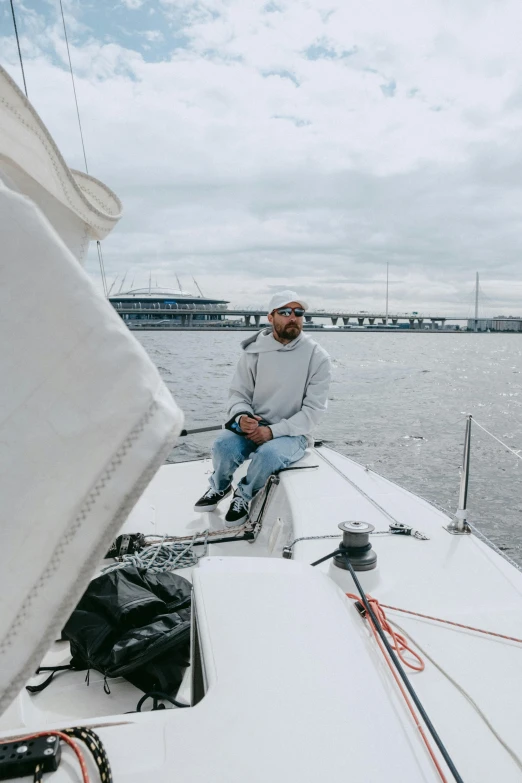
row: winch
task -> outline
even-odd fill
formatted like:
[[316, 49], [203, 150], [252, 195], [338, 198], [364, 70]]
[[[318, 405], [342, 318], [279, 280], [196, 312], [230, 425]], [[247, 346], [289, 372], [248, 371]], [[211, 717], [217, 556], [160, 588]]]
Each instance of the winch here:
[[334, 564], [338, 567], [348, 571], [344, 557], [347, 556], [352, 566], [355, 571], [363, 571], [375, 569], [377, 562], [377, 555], [373, 549], [368, 536], [375, 530], [374, 526], [369, 523], [362, 521], [346, 521], [337, 525], [343, 534], [343, 539], [339, 547], [339, 551], [333, 558]]

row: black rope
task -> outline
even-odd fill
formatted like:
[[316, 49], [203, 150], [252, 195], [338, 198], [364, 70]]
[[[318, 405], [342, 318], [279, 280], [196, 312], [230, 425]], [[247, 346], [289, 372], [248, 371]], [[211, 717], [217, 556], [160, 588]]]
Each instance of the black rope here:
[[[150, 698], [153, 698], [155, 706], [157, 704], [156, 699], [167, 701], [175, 706], [179, 708], [185, 708], [189, 706], [189, 705], [179, 702], [167, 694], [161, 691], [150, 691], [145, 694], [139, 701], [136, 708], [136, 712], [141, 712], [141, 708], [145, 701]], [[152, 708], [154, 709], [158, 707], [157, 706]]]
[[104, 746], [99, 736], [92, 729], [85, 727], [73, 727], [64, 729], [64, 733], [81, 741], [86, 745], [91, 754], [98, 769], [100, 780], [104, 783], [112, 783], [113, 779], [109, 760]]
[[10, 0], [13, 21], [15, 32], [18, 50], [21, 68], [23, 78], [24, 90], [27, 98], [28, 97], [28, 93], [27, 89], [24, 69], [20, 45], [15, 13], [14, 7], [13, 0]]
[[311, 563], [311, 566], [316, 566], [329, 559], [332, 558], [338, 554], [340, 550], [335, 550], [335, 551]]
[[76, 107], [81, 140], [85, 164], [86, 173], [88, 174], [88, 169], [85, 148], [80, 116], [77, 97], [70, 53], [63, 8], [62, 0], [60, 0], [60, 6], [64, 31], [65, 40], [67, 49], [69, 64]]
[[388, 653], [418, 710], [425, 724], [433, 738], [454, 778], [459, 783], [463, 783], [463, 780], [457, 770], [450, 756], [424, 708], [399, 660], [395, 654], [384, 632], [380, 623], [367, 599], [366, 594], [345, 551], [341, 549], [334, 554], [340, 553], [345, 561], [346, 567], [350, 573], [363, 602], [364, 606], [370, 617], [379, 635], [385, 646]]

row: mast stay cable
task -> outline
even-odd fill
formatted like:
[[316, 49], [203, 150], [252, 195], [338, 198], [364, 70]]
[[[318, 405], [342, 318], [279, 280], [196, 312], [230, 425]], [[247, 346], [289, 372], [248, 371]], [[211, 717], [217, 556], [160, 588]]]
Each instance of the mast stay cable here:
[[507, 450], [513, 454], [517, 459], [522, 460], [522, 457], [520, 453], [520, 450], [516, 450], [511, 447], [495, 435], [474, 419], [472, 419], [473, 424], [474, 423], [481, 429], [496, 441]]
[[63, 8], [62, 0], [60, 0], [60, 6], [63, 25], [65, 39], [69, 63], [71, 77], [76, 107], [78, 121], [83, 153], [86, 173], [89, 174], [88, 168], [85, 148], [82, 128], [78, 103], [73, 72], [68, 39]]
[[101, 244], [100, 240], [97, 240], [97, 249], [100, 268], [101, 278], [104, 291], [104, 294], [107, 299], [108, 296], [108, 291], [106, 278], [103, 257], [101, 248]]
[[[77, 95], [70, 51], [62, 0], [59, 0], [65, 40], [73, 90], [78, 122], [86, 173], [89, 174], [85, 145]], [[101, 279], [105, 297], [108, 297], [108, 290], [100, 239], [97, 241], [97, 251], [100, 268]]]
[[22, 55], [20, 45], [17, 25], [13, 0], [10, 0], [11, 9], [14, 27], [19, 56], [20, 63], [22, 74], [25, 94], [28, 99], [28, 93], [27, 89], [24, 69]]

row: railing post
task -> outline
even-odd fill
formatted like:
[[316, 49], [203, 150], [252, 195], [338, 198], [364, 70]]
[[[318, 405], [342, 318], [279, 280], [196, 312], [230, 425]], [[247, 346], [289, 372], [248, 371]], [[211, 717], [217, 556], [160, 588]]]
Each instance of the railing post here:
[[468, 534], [472, 531], [467, 523], [467, 502], [469, 478], [471, 433], [472, 415], [467, 416], [464, 446], [463, 461], [460, 487], [458, 508], [453, 519], [446, 527], [447, 531], [457, 535]]

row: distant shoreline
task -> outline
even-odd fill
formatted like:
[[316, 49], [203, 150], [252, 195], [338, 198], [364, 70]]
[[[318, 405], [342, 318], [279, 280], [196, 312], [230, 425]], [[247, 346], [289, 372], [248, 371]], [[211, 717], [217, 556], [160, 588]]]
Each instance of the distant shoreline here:
[[[506, 331], [486, 332], [476, 332], [464, 330], [440, 329], [420, 329], [416, 328], [400, 329], [390, 329], [385, 327], [359, 328], [355, 327], [349, 328], [337, 327], [339, 328], [306, 328], [305, 326], [304, 331], [308, 333], [317, 333], [321, 334], [334, 333], [374, 333], [376, 332], [394, 334], [409, 334], [413, 333], [434, 334], [517, 334], [517, 332]], [[259, 327], [253, 326], [222, 327], [214, 326], [165, 326], [145, 326], [141, 327], [128, 326], [130, 331], [143, 332], [188, 331], [192, 332], [196, 331], [201, 332], [237, 332], [244, 331], [255, 332], [259, 331], [267, 326], [260, 325]]]

